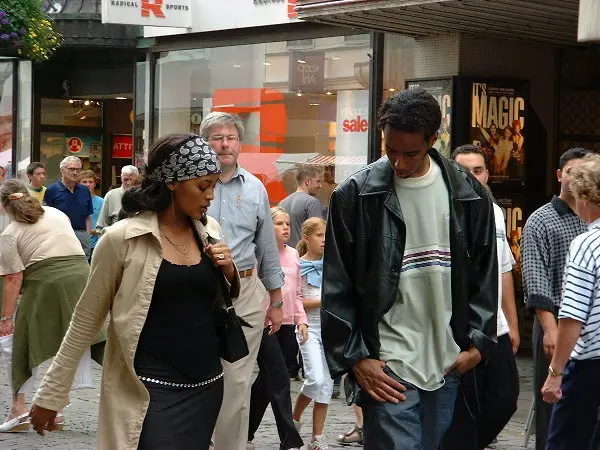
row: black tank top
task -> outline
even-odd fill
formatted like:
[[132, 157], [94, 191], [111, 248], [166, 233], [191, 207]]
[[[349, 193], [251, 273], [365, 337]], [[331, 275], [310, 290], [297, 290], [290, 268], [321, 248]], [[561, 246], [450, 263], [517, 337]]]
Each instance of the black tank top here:
[[213, 307], [219, 281], [220, 272], [207, 255], [203, 253], [201, 263], [191, 266], [176, 265], [164, 259], [159, 269], [148, 314], [140, 336], [134, 361], [134, 367], [138, 375], [178, 383], [195, 383], [217, 376], [222, 370], [220, 360], [213, 311]]

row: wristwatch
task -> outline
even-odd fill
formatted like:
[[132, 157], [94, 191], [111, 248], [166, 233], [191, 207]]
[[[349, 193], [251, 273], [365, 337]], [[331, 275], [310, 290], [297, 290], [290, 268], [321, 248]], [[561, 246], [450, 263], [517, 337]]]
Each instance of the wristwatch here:
[[549, 366], [548, 371], [549, 376], [554, 378], [563, 376], [563, 372], [556, 371], [552, 366]]
[[274, 301], [270, 302], [270, 306], [273, 307], [278, 308], [282, 308], [284, 303], [280, 300], [281, 301]]

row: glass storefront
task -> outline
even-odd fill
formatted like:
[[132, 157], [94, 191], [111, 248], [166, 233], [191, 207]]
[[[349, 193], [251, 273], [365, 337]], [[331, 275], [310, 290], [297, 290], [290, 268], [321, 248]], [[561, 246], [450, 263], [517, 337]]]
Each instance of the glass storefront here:
[[14, 90], [15, 76], [14, 72], [15, 66], [12, 60], [0, 61], [0, 166], [6, 169], [8, 178], [12, 176], [12, 170], [14, 135], [14, 118], [13, 114]]
[[103, 115], [103, 102], [98, 100], [52, 99], [41, 99], [40, 152], [40, 162], [45, 165], [48, 183], [52, 183], [60, 178], [59, 164], [65, 156], [76, 156], [81, 159], [84, 170], [90, 169], [96, 173], [98, 180], [102, 179]]
[[[294, 167], [302, 163], [324, 166], [326, 181], [320, 195], [323, 205], [327, 204], [330, 194], [338, 183], [367, 164], [369, 116], [369, 56], [371, 45], [369, 34], [352, 35], [214, 48], [170, 51], [156, 54], [154, 85], [153, 138], [175, 132], [198, 132], [202, 118], [212, 111], [221, 111], [239, 114], [244, 122], [246, 131], [239, 161], [242, 166], [262, 180], [266, 187], [272, 204], [276, 204], [296, 189]], [[137, 140], [147, 132], [148, 120], [143, 120], [144, 110], [138, 106], [147, 103], [143, 90], [137, 89], [137, 126]], [[139, 64], [137, 81], [138, 87], [149, 80], [144, 64]]]

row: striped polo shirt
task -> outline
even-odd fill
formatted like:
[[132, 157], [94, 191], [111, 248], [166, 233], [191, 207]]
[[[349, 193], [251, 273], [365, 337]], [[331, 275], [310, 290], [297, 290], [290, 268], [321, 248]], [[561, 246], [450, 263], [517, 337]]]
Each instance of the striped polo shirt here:
[[600, 218], [589, 226], [589, 230], [574, 239], [570, 246], [567, 262], [564, 275], [562, 303], [559, 313], [559, 319], [568, 318], [584, 323], [581, 334], [571, 354], [571, 358], [577, 360], [595, 359], [600, 358], [600, 290], [598, 285], [600, 281]]

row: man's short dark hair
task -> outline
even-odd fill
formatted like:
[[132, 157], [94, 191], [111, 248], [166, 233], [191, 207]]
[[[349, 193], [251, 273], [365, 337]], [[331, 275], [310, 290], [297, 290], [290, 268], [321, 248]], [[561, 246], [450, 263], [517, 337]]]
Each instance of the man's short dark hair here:
[[33, 176], [35, 170], [41, 168], [41, 169], [45, 169], [45, 167], [42, 163], [38, 162], [33, 162], [29, 164], [26, 169], [26, 172], [28, 176]]
[[441, 123], [441, 112], [439, 104], [432, 95], [422, 88], [415, 88], [401, 91], [386, 100], [379, 109], [378, 116], [377, 126], [382, 131], [387, 125], [396, 131], [411, 133], [421, 133], [427, 142], [438, 130]]
[[582, 159], [591, 152], [585, 148], [579, 147], [569, 149], [562, 154], [559, 160], [559, 169], [562, 170], [568, 161], [575, 159]]
[[488, 166], [488, 158], [486, 154], [480, 146], [472, 144], [467, 144], [458, 147], [454, 150], [451, 157], [454, 161], [458, 155], [465, 154], [477, 154], [483, 157], [486, 170]]

